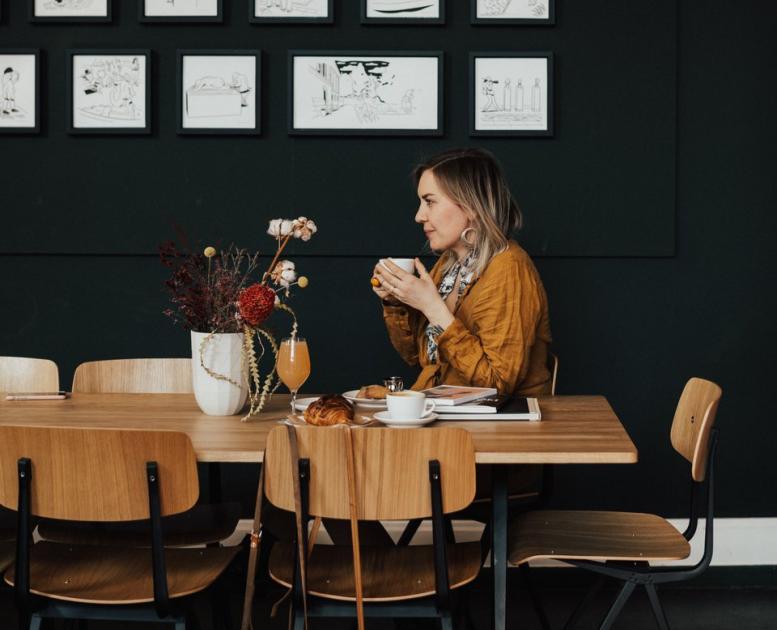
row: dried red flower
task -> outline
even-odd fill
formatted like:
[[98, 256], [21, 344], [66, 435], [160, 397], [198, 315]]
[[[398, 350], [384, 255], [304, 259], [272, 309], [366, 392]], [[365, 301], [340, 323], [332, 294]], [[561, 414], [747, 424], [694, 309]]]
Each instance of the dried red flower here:
[[243, 290], [240, 294], [238, 302], [239, 313], [244, 321], [251, 326], [257, 326], [266, 320], [269, 316], [274, 308], [276, 295], [274, 291], [266, 286], [258, 283], [250, 286]]

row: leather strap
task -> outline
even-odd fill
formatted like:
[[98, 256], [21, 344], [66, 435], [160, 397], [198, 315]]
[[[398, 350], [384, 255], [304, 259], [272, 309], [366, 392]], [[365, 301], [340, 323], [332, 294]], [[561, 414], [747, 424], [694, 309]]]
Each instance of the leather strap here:
[[254, 517], [252, 529], [250, 536], [250, 545], [247, 578], [244, 600], [241, 630], [254, 630], [252, 619], [252, 612], [255, 590], [256, 567], [261, 548], [262, 530], [261, 519], [264, 490], [264, 483], [265, 461], [263, 455], [260, 473]]
[[351, 534], [356, 602], [358, 630], [365, 630], [363, 599], [362, 568], [361, 564], [356, 489], [353, 441], [351, 427], [347, 425], [342, 425], [346, 442], [346, 457], [349, 501]]
[[307, 538], [304, 531], [302, 519], [302, 500], [300, 483], [299, 478], [299, 463], [300, 459], [297, 436], [295, 427], [290, 424], [286, 424], [291, 455], [293, 487], [294, 492], [297, 550], [299, 561], [300, 580], [302, 588], [302, 595], [304, 626], [305, 630], [308, 628], [307, 607], [307, 585], [306, 576], [307, 554]]

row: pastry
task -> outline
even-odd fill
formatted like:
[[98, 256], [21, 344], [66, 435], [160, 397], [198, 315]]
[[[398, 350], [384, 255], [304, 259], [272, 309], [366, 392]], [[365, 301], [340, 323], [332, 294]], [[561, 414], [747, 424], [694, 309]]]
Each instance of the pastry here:
[[332, 426], [338, 424], [348, 424], [352, 422], [354, 418], [354, 408], [352, 404], [342, 396], [338, 394], [329, 394], [322, 397], [310, 404], [304, 411], [304, 420], [309, 424], [319, 426]]
[[378, 399], [382, 400], [386, 398], [388, 392], [387, 388], [381, 385], [369, 385], [367, 386], [363, 386], [359, 391], [356, 398], [361, 399]]

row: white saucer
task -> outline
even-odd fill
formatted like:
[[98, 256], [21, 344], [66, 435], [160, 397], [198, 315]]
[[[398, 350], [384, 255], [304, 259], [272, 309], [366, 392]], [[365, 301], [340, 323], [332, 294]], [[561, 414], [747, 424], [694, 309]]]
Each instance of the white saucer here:
[[358, 390], [350, 390], [343, 393], [343, 397], [353, 403], [366, 408], [377, 409], [386, 409], [386, 404], [385, 399], [375, 399], [357, 398]]
[[438, 419], [438, 414], [433, 412], [421, 418], [407, 419], [400, 419], [392, 418], [388, 411], [373, 413], [373, 418], [390, 427], [397, 428], [421, 427], [431, 423]]
[[304, 411], [307, 407], [318, 399], [318, 397], [308, 397], [306, 398], [299, 398], [294, 402], [294, 408], [298, 411]]

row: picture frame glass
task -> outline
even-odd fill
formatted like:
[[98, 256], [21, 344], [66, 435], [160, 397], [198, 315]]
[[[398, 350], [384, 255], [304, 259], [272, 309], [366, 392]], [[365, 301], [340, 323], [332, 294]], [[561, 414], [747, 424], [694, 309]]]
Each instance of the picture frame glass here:
[[94, 17], [107, 17], [109, 0], [33, 0], [33, 5], [34, 17], [51, 18]]
[[545, 57], [476, 57], [474, 67], [474, 130], [479, 131], [547, 131], [549, 127], [549, 60]]
[[329, 17], [329, 0], [254, 0], [254, 18], [276, 18], [317, 19]]
[[0, 100], [0, 132], [4, 129], [34, 129], [36, 125], [37, 89], [37, 71], [36, 54], [9, 54], [0, 52], [0, 87], [2, 100]]
[[364, 0], [366, 4], [366, 9], [365, 14], [368, 19], [436, 19], [441, 17], [441, 3], [445, 0]]
[[512, 20], [516, 19], [529, 20], [533, 19], [540, 20], [550, 20], [550, 4], [554, 0], [476, 0], [476, 17], [479, 19], [501, 19]]
[[376, 54], [365, 56], [338, 55], [322, 56], [295, 55], [293, 59], [293, 128], [297, 130], [311, 129], [326, 130], [435, 130], [440, 127], [439, 114], [439, 58], [435, 56], [397, 56]]
[[143, 129], [147, 127], [146, 94], [147, 56], [142, 54], [79, 54], [72, 56], [72, 124], [74, 129], [102, 128], [109, 129]]
[[186, 54], [181, 57], [181, 125], [183, 129], [255, 129], [257, 125], [257, 100], [258, 88], [256, 84], [257, 68], [257, 57], [253, 55], [194, 55]]
[[143, 0], [144, 17], [217, 17], [219, 14], [219, 0]]

